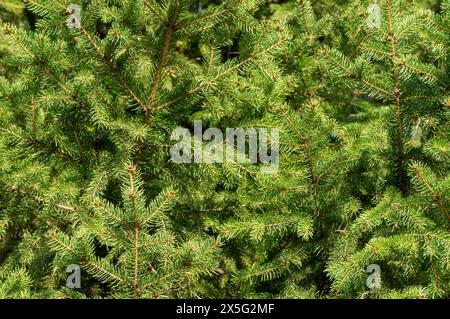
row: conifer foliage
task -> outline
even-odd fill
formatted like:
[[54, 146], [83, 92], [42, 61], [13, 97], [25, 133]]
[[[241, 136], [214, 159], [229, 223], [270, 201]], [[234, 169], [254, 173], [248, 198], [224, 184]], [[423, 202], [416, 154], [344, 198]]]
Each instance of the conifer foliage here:
[[[350, 2], [294, 0], [285, 1], [109, 0], [0, 0], [0, 298], [448, 298], [450, 293], [450, 110], [449, 79], [450, 1], [360, 0]], [[172, 132], [179, 126], [193, 131], [195, 120], [201, 120], [204, 128], [248, 128], [279, 129], [279, 138], [271, 147], [279, 147], [279, 166], [272, 175], [261, 170], [262, 162], [242, 163], [234, 160], [221, 163], [203, 163], [196, 153], [191, 163], [178, 163], [171, 158]], [[80, 286], [68, 286], [69, 267], [81, 267]], [[379, 7], [379, 25], [372, 21], [370, 5]], [[379, 269], [378, 281], [371, 286], [369, 269]]]

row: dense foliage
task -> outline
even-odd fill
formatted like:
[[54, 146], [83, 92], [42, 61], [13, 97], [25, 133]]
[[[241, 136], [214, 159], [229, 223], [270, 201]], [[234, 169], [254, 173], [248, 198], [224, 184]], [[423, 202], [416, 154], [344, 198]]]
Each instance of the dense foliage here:
[[[449, 85], [450, 1], [366, 0], [345, 1], [185, 0], [0, 0], [0, 298], [448, 298], [450, 294], [450, 103]], [[204, 128], [279, 128], [279, 169], [273, 174], [265, 174], [260, 163], [176, 163], [171, 159], [172, 133], [178, 126], [193, 130], [195, 120], [202, 120]], [[66, 286], [68, 265], [81, 265], [81, 289]], [[81, 7], [80, 27], [68, 28], [69, 4]], [[382, 285], [369, 287], [367, 266], [379, 265]], [[374, 27], [367, 23], [371, 3], [381, 7], [381, 25]]]

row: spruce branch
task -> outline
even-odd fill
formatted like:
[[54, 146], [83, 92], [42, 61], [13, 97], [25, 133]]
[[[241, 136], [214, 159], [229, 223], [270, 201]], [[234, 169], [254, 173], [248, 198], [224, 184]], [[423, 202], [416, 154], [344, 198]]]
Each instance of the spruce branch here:
[[131, 89], [104, 53], [102, 49], [96, 44], [94, 40], [86, 30], [84, 27], [80, 27], [81, 30], [91, 44], [95, 49], [101, 61], [105, 64], [108, 69], [115, 77], [120, 84], [127, 93], [131, 98], [131, 99], [135, 101], [142, 107], [144, 107], [144, 104], [134, 91]]
[[164, 40], [161, 54], [155, 76], [152, 86], [151, 92], [149, 97], [149, 101], [144, 108], [147, 113], [153, 111], [153, 104], [158, 92], [159, 87], [161, 82], [162, 75], [162, 71], [165, 65], [166, 61], [172, 41], [179, 13], [180, 5], [178, 0], [176, 0], [176, 8], [170, 24], [167, 29], [167, 32]]
[[156, 8], [156, 6], [157, 4], [152, 5], [149, 1], [154, 2], [154, 0], [143, 0], [144, 4], [164, 23], [167, 21], [166, 20], [162, 15]]
[[450, 219], [450, 215], [449, 208], [445, 205], [440, 197], [432, 188], [430, 185], [421, 174], [419, 165], [416, 163], [412, 163], [411, 162], [410, 167], [423, 185], [424, 185], [431, 195], [433, 199], [438, 205], [443, 213], [447, 216], [448, 219]]
[[34, 200], [38, 203], [45, 206], [51, 205], [55, 206], [55, 207], [65, 211], [72, 212], [72, 213], [77, 211], [77, 209], [78, 208], [65, 205], [64, 204], [50, 203], [42, 198], [24, 190], [9, 182], [1, 178], [0, 179], [0, 183], [1, 183], [8, 187], [11, 191], [16, 192], [20, 194], [25, 197], [27, 197]]
[[[282, 36], [279, 40], [274, 43], [269, 47], [258, 52], [254, 52], [251, 56], [247, 58], [216, 75], [212, 80], [212, 82], [220, 80], [223, 77], [234, 71], [239, 68], [256, 60], [260, 56], [265, 54], [284, 44], [289, 38]], [[154, 111], [166, 108], [185, 99], [194, 94], [198, 93], [208, 85], [204, 83], [192, 89], [186, 93], [171, 100], [167, 102], [161, 104], [154, 107]]]

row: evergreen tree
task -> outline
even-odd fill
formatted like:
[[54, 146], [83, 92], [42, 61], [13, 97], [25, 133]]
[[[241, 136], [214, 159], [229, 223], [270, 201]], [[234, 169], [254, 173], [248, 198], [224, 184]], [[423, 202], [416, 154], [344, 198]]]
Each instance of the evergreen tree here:
[[[289, 1], [125, 0], [24, 0], [30, 26], [26, 25], [18, 0], [0, 0], [0, 298], [448, 298], [450, 290], [449, 246], [450, 190], [449, 27], [450, 1], [360, 0], [350, 2], [294, 0]], [[180, 127], [193, 131], [195, 120], [201, 120], [204, 128], [261, 128], [270, 131], [269, 143], [272, 154], [279, 148], [279, 168], [267, 175], [262, 161], [241, 163], [235, 158], [222, 163], [204, 163], [209, 151], [194, 155], [194, 163], [175, 163], [170, 150], [177, 143], [171, 132]], [[72, 289], [65, 285], [73, 265], [81, 267], [81, 288]], [[211, 145], [191, 137], [187, 144]], [[369, 282], [379, 271], [381, 282]], [[380, 8], [379, 24], [373, 15]], [[224, 140], [223, 150], [231, 145]]]
[[[44, 296], [57, 296], [68, 291], [59, 289], [65, 275], [63, 266], [69, 262], [80, 263], [88, 277], [83, 293], [92, 296], [174, 297], [203, 295], [210, 284], [199, 285], [200, 281], [217, 270], [217, 242], [202, 231], [202, 217], [192, 206], [208, 193], [208, 185], [198, 188], [197, 168], [171, 163], [168, 150], [171, 131], [178, 126], [186, 124], [198, 113], [202, 103], [253, 99], [232, 82], [248, 81], [249, 76], [237, 74], [266, 61], [272, 51], [280, 50], [284, 37], [266, 31], [265, 27], [251, 16], [259, 1], [231, 1], [209, 6], [199, 13], [190, 1], [86, 1], [79, 4], [82, 9], [80, 26], [69, 29], [66, 25], [68, 1], [27, 1], [28, 8], [38, 16], [38, 32], [28, 32], [8, 24], [4, 25], [4, 32], [17, 52], [3, 62], [14, 76], [2, 79], [1, 171], [2, 197], [2, 256], [1, 278], [22, 290], [33, 289]], [[223, 50], [235, 44], [240, 46], [240, 56], [221, 58]], [[172, 222], [163, 213], [172, 206]], [[6, 295], [14, 288], [5, 287]], [[153, 286], [160, 279], [161, 286]]]
[[[352, 3], [343, 13], [345, 19], [336, 21], [328, 15], [316, 18], [309, 1], [298, 1], [296, 9], [291, 2], [282, 9], [298, 12], [290, 21], [293, 38], [290, 53], [295, 52], [295, 58], [286, 53], [279, 59], [287, 62], [286, 69], [296, 77], [284, 87], [269, 109], [275, 114], [266, 118], [265, 126], [276, 125], [282, 129], [282, 167], [276, 178], [257, 178], [255, 183], [245, 182], [232, 202], [240, 205], [232, 206], [235, 217], [223, 225], [223, 221], [215, 221], [220, 235], [229, 240], [236, 272], [231, 282], [238, 286], [242, 297], [257, 296], [309, 297], [318, 296], [343, 297], [445, 297], [448, 293], [448, 191], [448, 77], [447, 50], [441, 46], [449, 41], [445, 29], [446, 14], [440, 17], [405, 2], [389, 2], [383, 6], [383, 23], [380, 29], [368, 30], [366, 10], [370, 3]], [[379, 264], [383, 274], [382, 289], [370, 291], [366, 285], [366, 269], [372, 264]], [[430, 40], [441, 41], [430, 47], [434, 52], [422, 52]], [[420, 30], [423, 34], [420, 40], [410, 38]], [[379, 47], [392, 49], [383, 55]], [[344, 56], [335, 46], [346, 52], [351, 59]], [[286, 19], [286, 14], [280, 14], [274, 18]], [[394, 43], [389, 34], [400, 37]], [[394, 55], [403, 54], [400, 63]], [[348, 30], [339, 35], [333, 30]], [[241, 247], [236, 257], [235, 246]]]
[[[448, 1], [443, 3], [443, 14], [439, 16], [405, 1], [391, 1], [379, 2], [382, 18], [380, 27], [368, 28], [364, 11], [370, 3], [363, 1], [352, 3], [343, 20], [344, 35], [338, 42], [339, 49], [327, 47], [321, 53], [331, 76], [339, 79], [337, 84], [355, 89], [354, 93], [374, 101], [379, 114], [374, 126], [366, 123], [360, 129], [363, 138], [359, 140], [360, 154], [366, 153], [352, 172], [352, 176], [370, 176], [371, 183], [368, 178], [362, 181], [365, 186], [373, 184], [371, 201], [352, 222], [347, 223], [336, 240], [327, 270], [333, 280], [332, 290], [339, 296], [372, 295], [376, 297], [443, 297], [448, 294], [449, 272], [449, 201], [448, 166], [449, 160], [448, 107], [448, 49], [444, 48], [450, 36], [448, 28]], [[365, 291], [365, 268], [370, 264], [379, 264], [382, 270], [383, 282], [381, 289], [370, 292]], [[374, 144], [374, 136], [379, 136], [379, 142]]]

